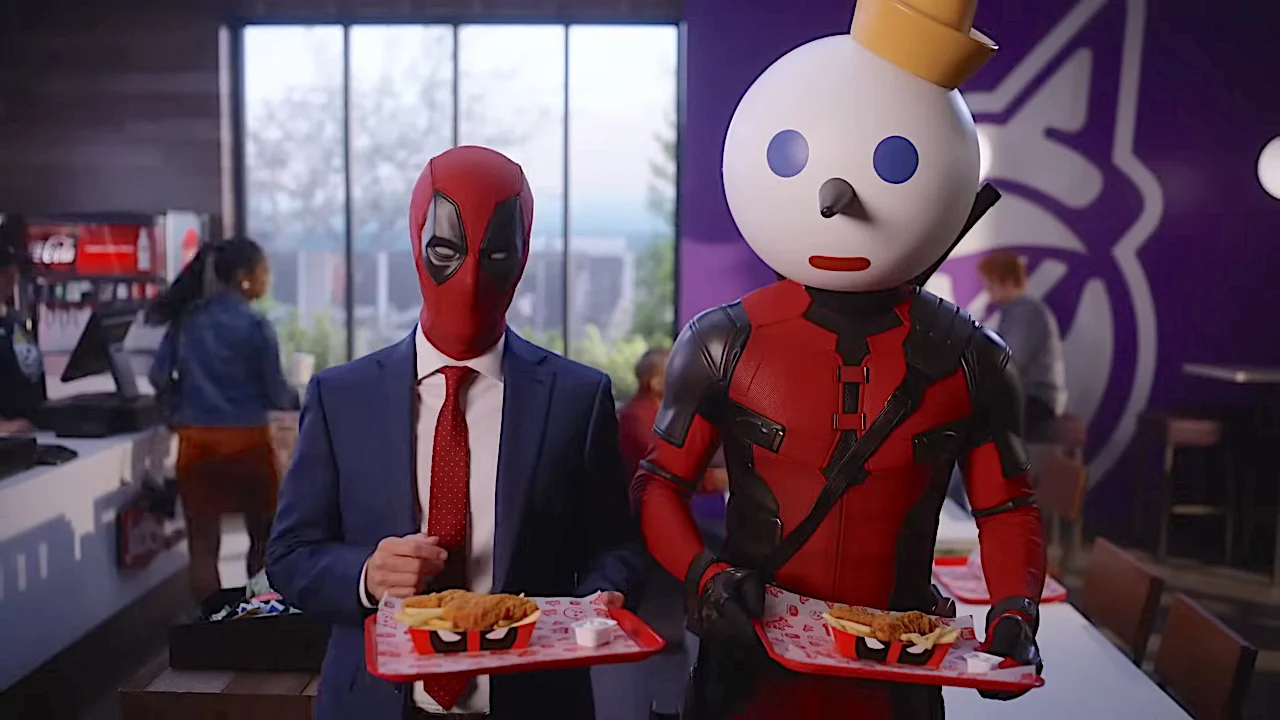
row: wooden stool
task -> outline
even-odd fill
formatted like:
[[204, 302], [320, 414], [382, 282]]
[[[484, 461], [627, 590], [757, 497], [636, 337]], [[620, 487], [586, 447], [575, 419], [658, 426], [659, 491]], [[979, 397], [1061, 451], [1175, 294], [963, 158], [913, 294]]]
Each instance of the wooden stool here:
[[1141, 666], [1145, 654], [1164, 585], [1164, 580], [1151, 569], [1123, 550], [1103, 538], [1097, 538], [1094, 543], [1084, 581], [1082, 612], [1092, 623], [1109, 631], [1124, 644], [1135, 664]]
[[[1161, 437], [1162, 460], [1160, 478], [1160, 502], [1161, 514], [1155, 561], [1162, 564], [1167, 559], [1170, 525], [1174, 517], [1201, 517], [1211, 515], [1222, 515], [1224, 523], [1224, 556], [1228, 565], [1234, 555], [1236, 488], [1229, 476], [1229, 465], [1223, 443], [1225, 433], [1223, 423], [1213, 419], [1154, 413], [1147, 413], [1142, 417], [1150, 437]], [[1225, 480], [1227, 497], [1224, 504], [1216, 505], [1205, 503], [1177, 503], [1174, 497], [1173, 474], [1179, 451], [1186, 450], [1223, 450], [1222, 476]], [[1140, 481], [1135, 491], [1133, 514], [1135, 532], [1142, 528], [1142, 516], [1147, 483]]]
[[1155, 661], [1154, 674], [1159, 684], [1198, 720], [1235, 720], [1240, 717], [1242, 704], [1252, 678], [1258, 651], [1184, 594], [1176, 594], [1165, 623]]
[[[1057, 549], [1058, 565], [1050, 565], [1050, 575], [1059, 576], [1074, 565], [1074, 559], [1080, 548], [1080, 524], [1087, 481], [1087, 469], [1081, 463], [1067, 455], [1067, 450], [1054, 446], [1032, 446], [1030, 450], [1037, 502], [1050, 523], [1045, 529], [1051, 555]], [[1062, 531], [1064, 523], [1070, 529], [1071, 537], [1063, 542]]]

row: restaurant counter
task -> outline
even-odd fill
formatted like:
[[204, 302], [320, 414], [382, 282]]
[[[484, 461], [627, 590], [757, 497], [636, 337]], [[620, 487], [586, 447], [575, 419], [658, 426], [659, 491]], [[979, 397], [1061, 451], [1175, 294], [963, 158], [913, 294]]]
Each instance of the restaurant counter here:
[[137, 497], [144, 477], [164, 478], [171, 447], [168, 429], [157, 428], [136, 433], [96, 439], [59, 438], [43, 432], [37, 436], [41, 443], [63, 445], [79, 453], [77, 458], [59, 466], [39, 466], [0, 480], [0, 637], [5, 650], [0, 655], [0, 692], [10, 686], [187, 566], [186, 543], [173, 544], [131, 570], [120, 570], [117, 558], [117, 513]]

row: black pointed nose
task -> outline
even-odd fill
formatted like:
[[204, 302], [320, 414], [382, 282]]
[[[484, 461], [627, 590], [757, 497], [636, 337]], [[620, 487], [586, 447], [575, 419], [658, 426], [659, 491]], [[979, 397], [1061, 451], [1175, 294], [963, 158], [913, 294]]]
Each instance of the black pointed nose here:
[[855, 190], [851, 184], [842, 178], [830, 178], [822, 184], [819, 191], [819, 198], [820, 212], [823, 217], [828, 219], [840, 214], [852, 215], [859, 204], [858, 198]]

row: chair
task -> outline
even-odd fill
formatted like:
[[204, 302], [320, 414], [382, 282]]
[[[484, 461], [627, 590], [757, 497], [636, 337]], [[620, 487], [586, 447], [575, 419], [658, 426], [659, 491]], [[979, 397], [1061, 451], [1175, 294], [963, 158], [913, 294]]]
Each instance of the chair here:
[[[1041, 447], [1033, 451], [1033, 470], [1036, 481], [1036, 500], [1048, 516], [1050, 522], [1046, 532], [1051, 549], [1056, 549], [1061, 565], [1050, 570], [1053, 575], [1061, 575], [1061, 570], [1071, 569], [1079, 549], [1081, 517], [1087, 481], [1087, 468], [1078, 461], [1068, 456], [1065, 451], [1056, 447]], [[1062, 544], [1062, 526], [1065, 522], [1070, 525], [1071, 539]]]
[[1165, 582], [1152, 570], [1125, 551], [1103, 538], [1096, 538], [1083, 584], [1083, 613], [1095, 624], [1111, 632], [1127, 647], [1134, 662], [1140, 666], [1145, 656], [1154, 619]]
[[[1230, 476], [1228, 459], [1223, 442], [1225, 432], [1223, 422], [1214, 419], [1155, 413], [1145, 413], [1142, 418], [1147, 430], [1147, 437], [1161, 437], [1162, 461], [1160, 477], [1160, 523], [1155, 558], [1156, 564], [1163, 564], [1167, 559], [1171, 525], [1174, 517], [1200, 517], [1218, 515], [1223, 516], [1224, 534], [1224, 557], [1227, 564], [1234, 558], [1236, 484]], [[1219, 475], [1226, 492], [1225, 501], [1219, 505], [1202, 502], [1175, 502], [1174, 471], [1180, 453], [1187, 450], [1221, 451], [1223, 459]], [[1143, 511], [1146, 504], [1146, 483], [1141, 481], [1135, 491], [1133, 510], [1134, 531], [1140, 533]]]
[[1252, 677], [1258, 651], [1188, 597], [1180, 593], [1175, 595], [1165, 623], [1155, 661], [1154, 672], [1157, 682], [1197, 720], [1235, 720], [1240, 717], [1242, 704]]

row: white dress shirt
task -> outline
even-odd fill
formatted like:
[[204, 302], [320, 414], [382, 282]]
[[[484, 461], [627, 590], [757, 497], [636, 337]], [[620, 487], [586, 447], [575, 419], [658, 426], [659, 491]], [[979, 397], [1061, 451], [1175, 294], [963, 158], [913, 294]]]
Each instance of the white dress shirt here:
[[[468, 429], [470, 456], [467, 570], [470, 589], [478, 594], [492, 591], [497, 472], [503, 402], [502, 362], [505, 338], [484, 354], [471, 360], [457, 361], [439, 352], [418, 329], [415, 333], [418, 405], [414, 438], [416, 450], [416, 481], [422, 531], [426, 532], [429, 513], [431, 471], [435, 426], [445, 399], [446, 384], [443, 375], [434, 374], [442, 367], [456, 365], [471, 367], [479, 374], [468, 387], [463, 400]], [[489, 676], [477, 676], [472, 686], [449, 712], [460, 713], [483, 713], [489, 710]], [[425, 691], [421, 683], [414, 683], [413, 696], [416, 705], [431, 713], [445, 713]], [[363, 570], [360, 581], [360, 601], [371, 609], [377, 599], [367, 596]]]

